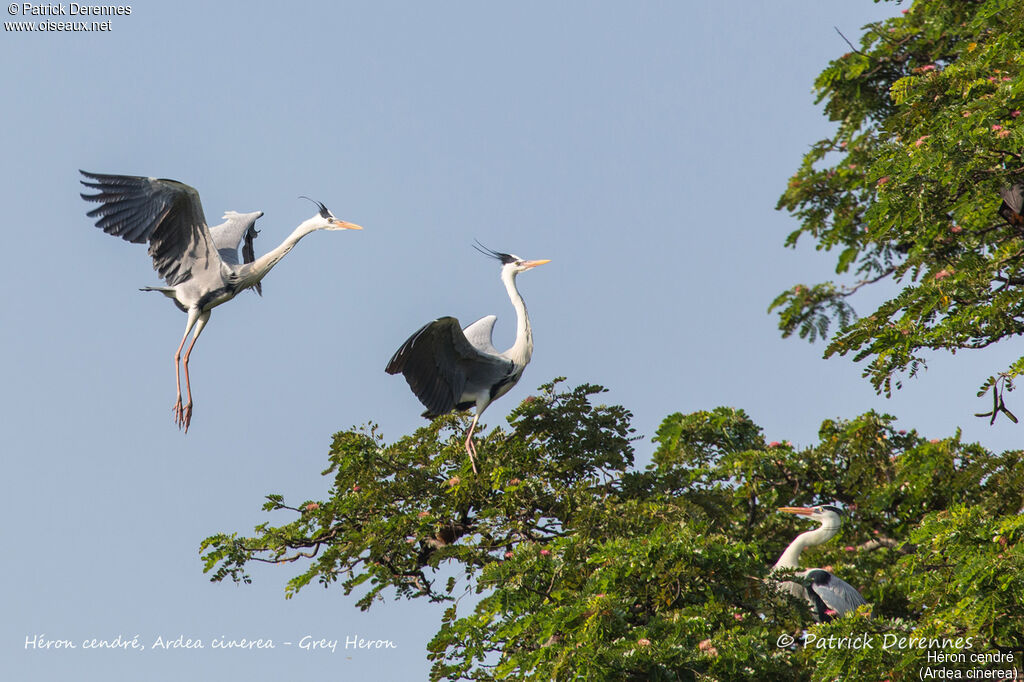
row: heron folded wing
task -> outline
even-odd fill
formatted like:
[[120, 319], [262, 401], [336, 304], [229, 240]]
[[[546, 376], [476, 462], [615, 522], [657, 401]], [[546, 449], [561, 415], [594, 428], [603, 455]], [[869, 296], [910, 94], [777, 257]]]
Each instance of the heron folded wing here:
[[1024, 209], [1024, 183], [1015, 183], [1014, 185], [998, 190], [1003, 201], [998, 212], [1008, 222], [1013, 225], [1020, 226], [1024, 226], [1024, 220], [1022, 220], [1022, 209]]
[[88, 212], [88, 216], [97, 219], [96, 226], [108, 233], [134, 243], [149, 242], [149, 253], [153, 261], [154, 268], [169, 286], [174, 286], [189, 278], [195, 265], [206, 270], [219, 265], [219, 257], [207, 227], [198, 193], [194, 188], [176, 181], [135, 176], [97, 174], [80, 171], [90, 182], [82, 180], [82, 185], [98, 191], [94, 194], [81, 194], [84, 200], [99, 202], [100, 206]]
[[810, 590], [830, 609], [841, 615], [855, 610], [859, 606], [867, 603], [857, 590], [846, 582], [827, 571], [820, 569], [812, 569], [807, 571], [805, 575], [810, 581]]

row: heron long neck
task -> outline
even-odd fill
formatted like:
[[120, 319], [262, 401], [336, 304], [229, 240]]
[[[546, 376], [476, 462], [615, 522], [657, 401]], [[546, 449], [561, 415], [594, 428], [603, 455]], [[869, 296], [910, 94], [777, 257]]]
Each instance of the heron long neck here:
[[315, 219], [309, 219], [300, 224], [279, 246], [257, 259], [252, 263], [248, 273], [253, 284], [262, 279], [303, 237], [319, 228]]
[[774, 567], [776, 569], [797, 568], [799, 564], [799, 557], [805, 548], [822, 544], [836, 535], [840, 527], [836, 525], [823, 525], [815, 530], [802, 533], [796, 537], [783, 553]]
[[502, 271], [502, 279], [517, 315], [517, 329], [515, 343], [505, 354], [518, 365], [523, 366], [529, 363], [532, 355], [533, 346], [532, 331], [526, 307], [516, 285], [516, 274], [514, 270], [508, 269]]

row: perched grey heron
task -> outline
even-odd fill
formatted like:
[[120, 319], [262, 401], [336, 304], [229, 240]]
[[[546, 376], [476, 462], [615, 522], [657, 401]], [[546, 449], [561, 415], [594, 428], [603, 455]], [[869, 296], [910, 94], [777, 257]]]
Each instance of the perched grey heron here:
[[[807, 586], [793, 581], [782, 582], [782, 588], [798, 598], [805, 600], [810, 604], [812, 615], [816, 622], [828, 622], [853, 610], [866, 602], [856, 589], [824, 569], [815, 568], [795, 573], [807, 580]], [[837, 534], [841, 528], [842, 510], [830, 504], [816, 507], [782, 507], [777, 511], [804, 516], [821, 522], [818, 529], [801, 533], [785, 550], [772, 570], [797, 569], [800, 555], [805, 548], [826, 542]]]
[[480, 415], [493, 401], [507, 393], [519, 380], [532, 355], [533, 340], [531, 327], [525, 304], [516, 286], [516, 277], [520, 273], [551, 261], [547, 260], [524, 260], [514, 255], [473, 247], [482, 253], [501, 262], [501, 277], [517, 315], [517, 330], [515, 344], [502, 353], [493, 346], [492, 336], [496, 315], [485, 316], [463, 329], [455, 317], [443, 317], [426, 324], [412, 335], [394, 354], [385, 370], [389, 374], [403, 374], [413, 392], [425, 407], [424, 417], [431, 418], [456, 410], [476, 409], [465, 443], [473, 470], [477, 472], [475, 461], [476, 450], [472, 437]]
[[[316, 202], [319, 212], [302, 223], [275, 249], [258, 259], [254, 256], [253, 241], [258, 233], [254, 225], [263, 212], [239, 213], [230, 210], [224, 214], [225, 223], [212, 227], [207, 226], [198, 192], [194, 188], [173, 180], [133, 176], [98, 174], [79, 171], [92, 182], [81, 183], [99, 193], [81, 195], [83, 199], [102, 203], [86, 215], [97, 219], [96, 225], [105, 232], [133, 243], [148, 243], [154, 268], [166, 283], [166, 287], [143, 287], [142, 291], [157, 291], [170, 298], [188, 316], [184, 335], [174, 356], [177, 390], [174, 414], [176, 423], [187, 432], [190, 424], [193, 402], [190, 388], [189, 358], [196, 341], [206, 324], [213, 308], [230, 300], [247, 287], [261, 293], [261, 280], [305, 235], [317, 230], [363, 229], [357, 225], [337, 219], [322, 203]], [[194, 328], [194, 335], [184, 356], [187, 402], [182, 404], [179, 364], [186, 339]], [[244, 237], [242, 252], [243, 262], [239, 263], [238, 248]]]

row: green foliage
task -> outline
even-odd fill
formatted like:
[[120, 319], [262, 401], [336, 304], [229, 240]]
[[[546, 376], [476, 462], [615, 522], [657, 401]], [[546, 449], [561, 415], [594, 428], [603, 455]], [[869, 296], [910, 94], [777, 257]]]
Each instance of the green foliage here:
[[[1014, 0], [918, 0], [900, 17], [867, 26], [857, 49], [834, 60], [816, 81], [817, 95], [830, 119], [839, 123], [834, 136], [814, 144], [777, 204], [798, 218], [801, 226], [786, 239], [789, 246], [806, 234], [820, 250], [837, 251], [836, 273], [853, 277], [846, 284], [795, 285], [772, 302], [784, 337], [796, 332], [811, 340], [828, 337], [831, 322], [836, 323], [824, 355], [852, 355], [856, 361], [867, 360], [864, 372], [878, 391], [888, 395], [904, 374], [911, 376], [924, 367], [929, 350], [979, 349], [1024, 332], [1024, 233], [999, 216], [1000, 190], [1024, 178], [1024, 5]], [[849, 298], [869, 284], [879, 284], [889, 296], [868, 316], [855, 320]], [[991, 377], [985, 384], [999, 406], [1004, 380], [1024, 372], [1024, 357]]]
[[[815, 446], [797, 448], [787, 442], [765, 443], [761, 429], [741, 410], [728, 408], [666, 417], [658, 431], [654, 462], [644, 470], [634, 469], [630, 412], [592, 403], [603, 389], [589, 384], [564, 391], [556, 381], [522, 403], [509, 418], [509, 430], [495, 429], [478, 440], [480, 475], [474, 477], [460, 439], [466, 418], [444, 417], [388, 446], [375, 427], [335, 434], [326, 472], [333, 482], [326, 500], [289, 506], [280, 495], [269, 495], [264, 510], [291, 516], [283, 526], [259, 524], [252, 538], [220, 533], [203, 541], [207, 569], [215, 580], [249, 581], [248, 562], [300, 563], [303, 571], [288, 583], [288, 596], [314, 581], [358, 594], [361, 609], [389, 595], [446, 603], [439, 629], [428, 646], [433, 679], [756, 680], [822, 680], [843, 677], [835, 671], [859, 669], [870, 679], [904, 679], [924, 664], [921, 652], [776, 647], [778, 636], [849, 634], [974, 637], [980, 650], [1024, 646], [1024, 521], [1016, 514], [1024, 505], [1024, 452], [992, 453], [955, 435], [938, 441], [894, 430], [891, 417], [870, 412], [855, 419], [824, 422]], [[872, 607], [827, 625], [813, 625], [806, 605], [778, 592], [769, 568], [803, 526], [776, 507], [841, 502], [852, 512], [840, 539], [805, 552], [804, 566], [824, 566], [860, 589]], [[472, 590], [482, 596], [473, 608], [459, 606], [458, 598]]]
[[[765, 441], [762, 431], [742, 410], [727, 407], [667, 417], [658, 429], [653, 463], [640, 471], [633, 466], [631, 414], [622, 407], [594, 404], [603, 389], [587, 384], [567, 391], [555, 380], [510, 415], [508, 429], [478, 430], [479, 475], [473, 474], [461, 440], [469, 419], [448, 415], [388, 445], [375, 425], [334, 435], [325, 476], [332, 480], [326, 499], [289, 505], [281, 495], [269, 495], [263, 509], [284, 521], [258, 524], [250, 537], [222, 532], [202, 542], [206, 570], [214, 581], [250, 582], [250, 563], [296, 564], [286, 597], [315, 582], [356, 594], [363, 610], [384, 598], [424, 598], [444, 605], [439, 628], [428, 647], [432, 679], [745, 680], [919, 680], [927, 651], [1013, 656], [937, 667], [1000, 671], [1024, 668], [1024, 451], [994, 453], [959, 436], [930, 439], [893, 428], [893, 417], [870, 412], [853, 419], [824, 421], [813, 446]], [[814, 145], [778, 203], [801, 220], [788, 245], [807, 233], [820, 250], [836, 250], [836, 271], [853, 282], [797, 285], [774, 300], [784, 335], [829, 339], [825, 355], [852, 353], [880, 392], [922, 368], [928, 351], [981, 348], [1024, 331], [1024, 231], [999, 217], [999, 189], [1024, 178], [1024, 5], [1014, 0], [918, 0], [901, 17], [868, 26], [858, 48], [831, 63], [815, 84], [837, 134]], [[828, 569], [860, 590], [870, 605], [827, 624], [812, 624], [807, 606], [780, 590], [770, 567], [804, 525], [776, 508], [840, 502], [850, 513], [839, 539], [805, 551], [801, 564]], [[990, 418], [1015, 418], [1002, 400], [1024, 368], [1024, 357], [985, 381], [979, 394], [992, 393]], [[887, 283], [891, 297], [867, 317], [855, 318], [849, 299], [864, 286]], [[458, 600], [473, 591], [480, 597], [471, 606]]]

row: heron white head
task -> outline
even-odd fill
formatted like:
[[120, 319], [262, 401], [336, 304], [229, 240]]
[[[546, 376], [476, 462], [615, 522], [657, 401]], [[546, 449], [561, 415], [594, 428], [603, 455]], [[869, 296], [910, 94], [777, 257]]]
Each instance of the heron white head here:
[[506, 272], [515, 275], [519, 273], [550, 262], [550, 259], [534, 260], [526, 260], [512, 254], [497, 252], [490, 249], [477, 242], [474, 246], [480, 252], [487, 256], [495, 259], [502, 263], [502, 273], [504, 277]]
[[341, 220], [335, 217], [331, 211], [322, 203], [305, 196], [299, 197], [309, 200], [318, 206], [319, 210], [318, 214], [314, 215], [307, 223], [311, 223], [310, 227], [313, 229], [338, 230], [346, 229], [359, 230], [364, 229], [359, 225]]
[[824, 529], [831, 530], [840, 528], [842, 523], [843, 511], [839, 508], [833, 505], [822, 505], [814, 507], [782, 507], [777, 510], [780, 512], [794, 514], [818, 521]]

